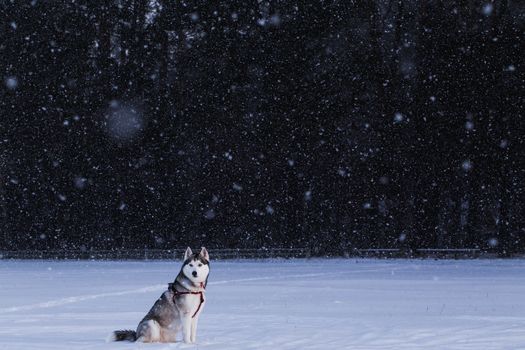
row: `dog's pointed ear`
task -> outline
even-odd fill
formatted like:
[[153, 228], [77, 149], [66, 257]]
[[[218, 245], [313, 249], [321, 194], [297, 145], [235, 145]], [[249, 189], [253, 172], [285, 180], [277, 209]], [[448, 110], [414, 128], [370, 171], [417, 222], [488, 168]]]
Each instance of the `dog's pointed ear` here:
[[204, 259], [208, 261], [210, 260], [209, 258], [209, 254], [206, 248], [204, 247], [202, 247], [200, 253], [200, 254]]
[[191, 249], [192, 248], [188, 247], [187, 248], [184, 255], [184, 260], [186, 260], [191, 257], [192, 253], [193, 254]]

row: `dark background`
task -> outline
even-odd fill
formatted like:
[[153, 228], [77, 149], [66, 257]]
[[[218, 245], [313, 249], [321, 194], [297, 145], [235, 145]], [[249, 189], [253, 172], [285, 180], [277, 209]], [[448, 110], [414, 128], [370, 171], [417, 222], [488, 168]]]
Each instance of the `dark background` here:
[[187, 245], [231, 248], [308, 247], [316, 254], [333, 254], [354, 248], [477, 248], [505, 255], [525, 251], [525, 136], [524, 107], [525, 3], [518, 1], [237, 1], [169, 1], [165, 0], [65, 1], [0, 1], [0, 97], [0, 250], [173, 248]]

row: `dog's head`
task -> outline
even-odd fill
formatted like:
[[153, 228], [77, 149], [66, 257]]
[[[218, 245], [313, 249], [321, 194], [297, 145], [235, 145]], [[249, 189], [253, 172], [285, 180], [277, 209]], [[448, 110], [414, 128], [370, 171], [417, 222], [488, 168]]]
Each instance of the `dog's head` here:
[[182, 269], [183, 274], [193, 283], [197, 285], [202, 283], [206, 284], [210, 269], [209, 262], [209, 255], [206, 248], [202, 247], [200, 253], [193, 253], [191, 249], [188, 247], [185, 253], [184, 258], [184, 263]]

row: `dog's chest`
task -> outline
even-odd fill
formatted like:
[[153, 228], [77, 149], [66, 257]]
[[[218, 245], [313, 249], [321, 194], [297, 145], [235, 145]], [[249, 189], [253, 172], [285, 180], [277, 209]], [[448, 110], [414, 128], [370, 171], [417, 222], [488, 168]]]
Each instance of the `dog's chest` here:
[[192, 315], [197, 312], [197, 310], [201, 311], [205, 303], [205, 298], [204, 293], [200, 294], [189, 294], [179, 295], [174, 297], [174, 301], [177, 308], [181, 313], [186, 314], [191, 313]]

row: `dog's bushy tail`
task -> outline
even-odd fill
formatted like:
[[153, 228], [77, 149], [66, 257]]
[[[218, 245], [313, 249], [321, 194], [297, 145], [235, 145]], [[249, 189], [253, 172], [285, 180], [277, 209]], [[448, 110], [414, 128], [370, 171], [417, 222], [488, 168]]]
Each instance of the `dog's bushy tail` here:
[[112, 333], [111, 341], [125, 341], [125, 340], [133, 342], [137, 340], [136, 336], [136, 332], [132, 330], [117, 330]]

